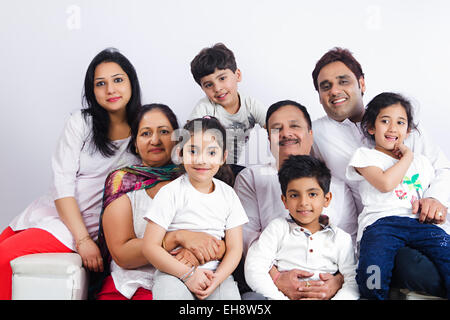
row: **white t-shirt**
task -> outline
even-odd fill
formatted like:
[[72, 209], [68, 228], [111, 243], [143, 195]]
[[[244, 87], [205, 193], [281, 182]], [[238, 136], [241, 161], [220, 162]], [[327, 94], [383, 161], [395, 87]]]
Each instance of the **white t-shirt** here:
[[[344, 181], [351, 189], [359, 214], [363, 208], [359, 194], [357, 182], [347, 179], [346, 174], [346, 169], [351, 158], [355, 152], [360, 147], [364, 147], [373, 148], [375, 143], [365, 138], [360, 127], [360, 123], [356, 124], [347, 119], [341, 122], [336, 121], [326, 116], [314, 121], [312, 125], [314, 134], [313, 155], [323, 160], [331, 171], [333, 175]], [[435, 178], [430, 186], [424, 193], [424, 197], [432, 197], [438, 200], [445, 206], [449, 207], [450, 193], [450, 162], [442, 151], [433, 140], [427, 135], [423, 129], [419, 127], [419, 131], [413, 130], [404, 142], [414, 153], [424, 155], [431, 163], [435, 171]], [[450, 215], [447, 215], [448, 220]]]
[[[240, 226], [248, 222], [248, 219], [238, 197], [232, 188], [225, 183], [217, 179], [213, 178], [213, 182], [215, 187], [213, 192], [206, 194], [199, 191], [193, 187], [189, 180], [188, 175], [184, 174], [173, 181], [162, 187], [156, 195], [151, 206], [145, 215], [145, 219], [153, 221], [168, 232], [176, 230], [187, 230], [207, 233], [221, 240], [224, 238], [226, 230]], [[210, 261], [200, 267], [214, 270], [218, 267], [219, 261]]]
[[[153, 275], [156, 269], [150, 264], [149, 264], [133, 269], [125, 269], [116, 264], [115, 260], [111, 260], [111, 273], [116, 289], [123, 295], [129, 299], [134, 295], [137, 289], [141, 287], [148, 290], [151, 290], [153, 286]], [[136, 238], [143, 238], [147, 223], [144, 216], [148, 209], [152, 204], [152, 199], [143, 188], [142, 190], [133, 191], [126, 194], [130, 201], [132, 209], [133, 219], [133, 225]]]
[[[278, 178], [278, 172], [275, 164], [273, 164], [251, 166], [244, 169], [240, 172], [236, 178], [234, 188], [247, 214], [249, 221], [243, 228], [244, 248], [244, 255], [253, 241], [258, 238], [261, 233], [272, 220], [279, 217], [287, 217], [289, 213], [285, 207], [281, 199], [281, 187]], [[357, 214], [352, 195], [349, 189], [343, 182], [333, 176], [330, 185], [330, 190], [332, 194], [332, 199], [328, 208], [324, 208], [323, 213], [330, 218], [330, 222], [352, 235], [352, 239], [356, 240], [357, 222]]]
[[275, 285], [269, 274], [271, 268], [274, 264], [280, 272], [298, 269], [314, 273], [312, 277], [304, 280], [320, 280], [319, 273], [325, 273], [335, 274], [338, 270], [344, 277], [344, 284], [332, 299], [359, 299], [358, 287], [355, 279], [356, 271], [356, 259], [352, 240], [349, 234], [338, 228], [331, 225], [323, 226], [323, 229], [313, 234], [307, 229], [299, 226], [290, 218], [277, 218], [271, 221], [261, 234], [258, 240], [252, 244], [248, 251], [245, 263], [245, 277], [248, 284], [252, 289], [270, 299], [288, 299]]
[[259, 101], [251, 97], [240, 95], [240, 109], [234, 114], [228, 113], [221, 105], [213, 103], [206, 97], [202, 98], [195, 106], [190, 116], [190, 120], [208, 115], [216, 117], [221, 123], [227, 131], [227, 150], [229, 150], [227, 161], [228, 164], [237, 164], [249, 138], [251, 129], [257, 124], [264, 128], [267, 108], [262, 105]]
[[75, 251], [75, 241], [70, 231], [61, 220], [55, 207], [54, 200], [66, 197], [75, 197], [89, 234], [94, 240], [98, 237], [99, 216], [101, 211], [104, 185], [107, 176], [110, 172], [123, 167], [139, 163], [139, 159], [127, 150], [130, 137], [112, 142], [119, 148], [112, 157], [105, 157], [98, 151], [94, 151], [91, 140], [92, 128], [92, 119], [89, 117], [87, 122], [80, 110], [72, 114], [66, 123], [65, 127], [52, 158], [53, 182], [48, 193], [34, 201], [18, 216], [11, 222], [10, 227], [14, 230], [21, 230], [29, 228], [38, 228], [48, 231], [66, 246]]
[[358, 188], [364, 208], [358, 218], [358, 230], [357, 241], [359, 241], [365, 228], [381, 218], [389, 216], [401, 216], [413, 218], [418, 218], [418, 216], [412, 214], [412, 201], [422, 198], [428, 187], [435, 177], [434, 170], [430, 162], [425, 156], [414, 153], [414, 159], [407, 171], [403, 180], [392, 192], [381, 192], [369, 183], [363, 176], [356, 172], [355, 167], [362, 167], [374, 166], [380, 168], [384, 171], [388, 169], [398, 162], [398, 160], [378, 150], [361, 147], [356, 150], [348, 165], [346, 175], [349, 180], [358, 182]]

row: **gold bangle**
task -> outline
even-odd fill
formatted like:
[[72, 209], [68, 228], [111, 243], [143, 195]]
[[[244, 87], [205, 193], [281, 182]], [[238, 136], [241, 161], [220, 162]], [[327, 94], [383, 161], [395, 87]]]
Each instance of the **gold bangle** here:
[[166, 249], [165, 242], [165, 238], [163, 238], [162, 241], [162, 247], [165, 251]]

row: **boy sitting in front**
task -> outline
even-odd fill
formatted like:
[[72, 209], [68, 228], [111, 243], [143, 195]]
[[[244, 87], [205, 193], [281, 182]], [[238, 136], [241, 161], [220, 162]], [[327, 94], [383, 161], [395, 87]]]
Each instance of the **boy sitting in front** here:
[[245, 167], [237, 165], [239, 157], [244, 149], [245, 145], [249, 138], [250, 130], [258, 123], [261, 127], [265, 127], [265, 121], [266, 109], [262, 104], [252, 97], [240, 95], [238, 92], [238, 82], [240, 82], [242, 77], [241, 72], [237, 67], [233, 52], [227, 48], [224, 44], [219, 43], [210, 48], [204, 48], [200, 52], [191, 62], [191, 72], [194, 78], [206, 95], [197, 104], [190, 115], [190, 119], [200, 118], [207, 115], [216, 117], [227, 130], [227, 148], [229, 151], [227, 162], [231, 167], [235, 176]]
[[359, 299], [359, 293], [357, 284], [355, 280], [356, 270], [356, 261], [351, 236], [334, 225], [322, 225], [318, 222], [323, 208], [329, 206], [332, 196], [329, 190], [331, 175], [329, 170], [323, 162], [310, 156], [302, 155], [288, 157], [283, 164], [279, 171], [279, 179], [282, 191], [282, 201], [290, 213], [289, 217], [274, 219], [264, 230], [257, 241], [252, 244], [248, 251], [245, 263], [245, 277], [248, 284], [254, 291], [261, 294], [268, 299], [289, 299], [275, 285], [277, 275], [273, 281], [268, 272], [274, 264], [280, 272], [298, 269], [309, 272], [311, 278], [303, 278], [298, 280], [304, 282], [304, 286], [308, 287], [311, 280], [320, 280], [319, 273], [326, 273], [334, 274], [339, 271], [344, 276], [344, 284], [332, 299]]

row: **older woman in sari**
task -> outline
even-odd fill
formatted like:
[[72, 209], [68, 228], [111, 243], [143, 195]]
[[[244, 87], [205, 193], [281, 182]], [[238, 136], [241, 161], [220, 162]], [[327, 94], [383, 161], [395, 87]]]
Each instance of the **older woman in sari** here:
[[[132, 141], [136, 147], [135, 151], [142, 161], [140, 165], [126, 167], [113, 172], [107, 177], [104, 194], [103, 211], [100, 219], [99, 246], [103, 254], [105, 264], [110, 270], [110, 274], [104, 280], [101, 290], [97, 293], [96, 298], [100, 300], [117, 299], [121, 300], [126, 299], [152, 299], [152, 279], [155, 269], [142, 254], [142, 239], [147, 222], [143, 217], [152, 200], [160, 188], [178, 176], [179, 172], [178, 166], [172, 163], [171, 156], [176, 142], [172, 138], [173, 131], [179, 128], [176, 116], [168, 106], [160, 104], [144, 105], [132, 128]], [[168, 233], [163, 242], [166, 249], [176, 255], [177, 259], [188, 265], [196, 265], [222, 257], [225, 249], [223, 243], [204, 233], [181, 230]]]

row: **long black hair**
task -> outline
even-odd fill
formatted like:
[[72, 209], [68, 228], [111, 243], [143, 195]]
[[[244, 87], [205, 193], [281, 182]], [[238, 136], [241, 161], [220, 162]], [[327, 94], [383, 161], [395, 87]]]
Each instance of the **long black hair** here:
[[[111, 141], [108, 136], [109, 132], [110, 119], [107, 111], [98, 104], [94, 92], [94, 76], [96, 67], [100, 64], [106, 62], [113, 62], [118, 64], [126, 73], [130, 81], [132, 93], [131, 97], [126, 107], [126, 116], [128, 124], [131, 128], [133, 122], [137, 115], [141, 106], [141, 91], [137, 75], [135, 69], [129, 60], [115, 48], [107, 48], [97, 54], [91, 62], [86, 72], [84, 84], [83, 103], [84, 108], [82, 112], [86, 120], [90, 116], [92, 119], [92, 137], [93, 147], [100, 152], [103, 156], [108, 157], [113, 156], [117, 148]], [[128, 147], [131, 152], [135, 146], [130, 143]]]

